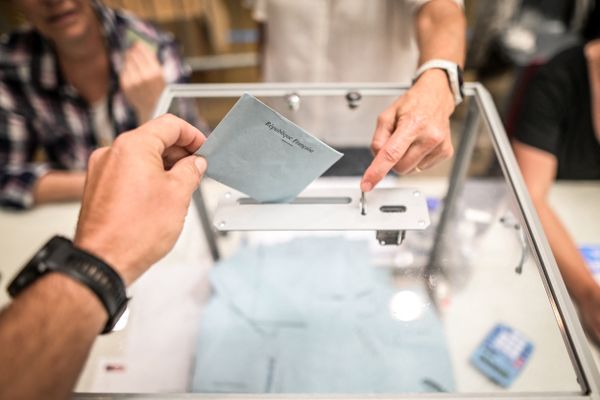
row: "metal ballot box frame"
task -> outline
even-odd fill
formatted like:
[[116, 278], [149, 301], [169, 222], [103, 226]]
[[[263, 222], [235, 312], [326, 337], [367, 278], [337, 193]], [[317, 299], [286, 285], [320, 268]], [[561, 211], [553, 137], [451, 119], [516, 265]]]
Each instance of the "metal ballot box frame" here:
[[[469, 167], [477, 140], [478, 129], [482, 126], [489, 132], [500, 170], [509, 188], [516, 214], [507, 224], [515, 228], [522, 243], [522, 254], [515, 271], [520, 274], [528, 250], [538, 267], [541, 280], [580, 387], [580, 392], [516, 392], [425, 394], [367, 395], [371, 398], [388, 399], [414, 397], [424, 399], [498, 398], [527, 399], [555, 398], [566, 399], [600, 399], [600, 378], [591, 354], [586, 338], [551, 251], [522, 178], [503, 126], [490, 95], [480, 83], [466, 83], [465, 88], [465, 115], [455, 152], [439, 218], [434, 226], [434, 239], [423, 275], [430, 298], [436, 301], [436, 280], [446, 274], [442, 267], [443, 240], [452, 224], [452, 219], [457, 210], [467, 177]], [[297, 83], [293, 84], [176, 84], [167, 86], [158, 103], [154, 115], [161, 115], [167, 112], [175, 98], [237, 98], [246, 92], [258, 97], [262, 96], [281, 99], [292, 109], [296, 108], [302, 99], [314, 96], [332, 96], [346, 99], [349, 109], [358, 106], [361, 100], [370, 96], [398, 96], [406, 91], [408, 87], [386, 84], [368, 83], [314, 84]], [[304, 398], [308, 395], [272, 394], [251, 395], [221, 394], [187, 394], [76, 394], [77, 398], [202, 398], [254, 398], [258, 397], [283, 398]], [[219, 235], [210, 218], [201, 186], [194, 196], [194, 200], [212, 257], [215, 261], [220, 259]], [[319, 398], [361, 398], [365, 395], [314, 395]]]

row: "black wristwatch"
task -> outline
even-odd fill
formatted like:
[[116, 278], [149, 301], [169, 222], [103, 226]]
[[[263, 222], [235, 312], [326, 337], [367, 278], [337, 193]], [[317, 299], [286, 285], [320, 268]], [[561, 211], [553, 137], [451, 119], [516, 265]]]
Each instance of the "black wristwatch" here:
[[58, 236], [54, 236], [32, 258], [8, 286], [8, 292], [12, 298], [16, 296], [34, 282], [45, 274], [51, 272], [57, 272], [62, 273], [80, 282], [94, 292], [104, 306], [109, 317], [102, 334], [111, 332], [126, 308], [128, 301], [125, 285], [119, 274], [106, 263], [97, 257], [78, 248], [68, 239]]

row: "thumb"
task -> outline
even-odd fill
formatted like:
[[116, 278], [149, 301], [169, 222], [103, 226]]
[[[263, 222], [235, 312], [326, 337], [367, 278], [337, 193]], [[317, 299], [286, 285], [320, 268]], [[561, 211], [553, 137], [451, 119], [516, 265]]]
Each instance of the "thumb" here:
[[177, 161], [170, 170], [169, 174], [181, 184], [185, 189], [189, 189], [190, 193], [194, 191], [198, 187], [200, 180], [205, 172], [207, 167], [207, 163], [205, 159], [194, 155], [190, 155]]

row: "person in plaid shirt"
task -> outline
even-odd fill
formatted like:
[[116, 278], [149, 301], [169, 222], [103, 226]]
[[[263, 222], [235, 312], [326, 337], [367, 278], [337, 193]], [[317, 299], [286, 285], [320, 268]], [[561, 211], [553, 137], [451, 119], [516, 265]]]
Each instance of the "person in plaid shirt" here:
[[[0, 205], [19, 208], [28, 208], [41, 203], [80, 199], [83, 189], [88, 157], [95, 148], [109, 145], [118, 134], [132, 129], [149, 119], [166, 83], [183, 82], [189, 77], [189, 69], [184, 66], [173, 38], [128, 13], [109, 9], [98, 0], [13, 0], [32, 26], [0, 38]], [[192, 106], [183, 104], [178, 113], [188, 121], [198, 121]]]

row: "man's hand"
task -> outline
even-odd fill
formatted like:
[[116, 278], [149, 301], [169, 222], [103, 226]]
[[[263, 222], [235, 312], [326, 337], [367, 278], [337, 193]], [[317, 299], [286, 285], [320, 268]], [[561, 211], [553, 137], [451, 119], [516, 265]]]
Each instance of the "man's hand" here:
[[361, 183], [361, 191], [369, 192], [392, 169], [400, 174], [406, 174], [416, 169], [423, 170], [429, 168], [439, 162], [452, 156], [453, 150], [450, 135], [450, 128], [449, 119], [455, 107], [454, 98], [451, 91], [446, 74], [443, 70], [434, 69], [424, 72], [412, 88], [399, 98], [387, 109], [379, 115], [371, 146], [375, 158], [363, 176]]
[[120, 85], [128, 102], [132, 105], [135, 110], [139, 120], [140, 124], [149, 120], [159, 98], [166, 85], [162, 68], [155, 54], [145, 45], [138, 41], [132, 46], [127, 51], [124, 58], [124, 66], [120, 76]]
[[128, 285], [172, 248], [181, 231], [191, 198], [206, 168], [206, 161], [202, 158], [192, 155], [205, 142], [205, 136], [191, 125], [173, 115], [165, 115], [117, 137], [112, 147], [95, 150], [90, 159], [86, 185], [75, 240], [76, 245], [102, 258], [117, 270]]

